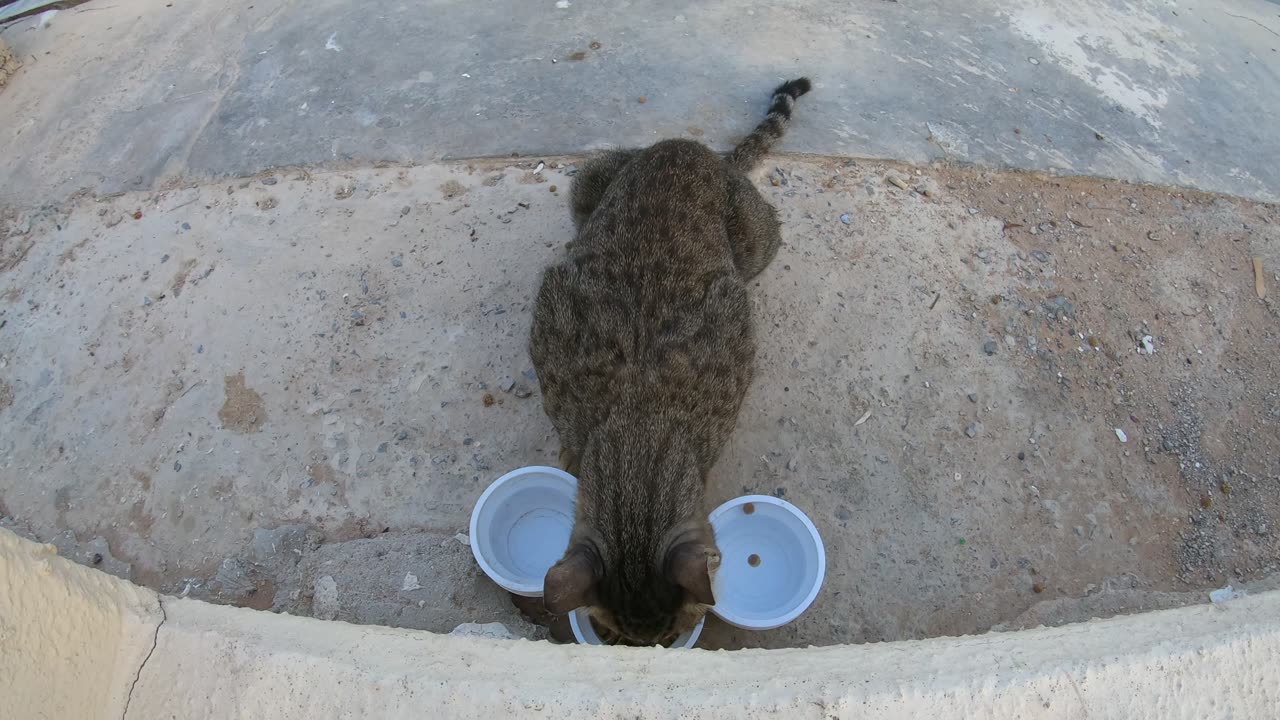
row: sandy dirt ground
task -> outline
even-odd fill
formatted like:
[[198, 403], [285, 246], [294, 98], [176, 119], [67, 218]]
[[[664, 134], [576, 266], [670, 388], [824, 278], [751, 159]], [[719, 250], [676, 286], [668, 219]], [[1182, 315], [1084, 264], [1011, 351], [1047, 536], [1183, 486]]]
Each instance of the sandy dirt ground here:
[[[709, 480], [708, 508], [748, 491], [783, 496], [809, 513], [827, 543], [828, 579], [812, 610], [790, 626], [758, 634], [709, 621], [703, 647], [818, 645], [954, 635], [1204, 600], [1206, 589], [1264, 583], [1280, 563], [1280, 276], [1280, 210], [1272, 206], [1175, 189], [940, 166], [923, 168], [818, 157], [774, 157], [755, 178], [783, 217], [785, 246], [753, 288], [760, 342], [759, 371], [733, 438]], [[540, 269], [559, 256], [571, 233], [565, 198], [576, 157], [482, 163], [371, 167], [312, 174], [305, 170], [3, 211], [0, 246], [0, 525], [57, 545], [69, 556], [165, 592], [260, 608], [447, 632], [461, 622], [502, 622], [520, 636], [543, 637], [476, 568], [465, 542], [470, 507], [489, 481], [517, 466], [554, 463], [558, 447], [540, 400], [525, 344]]]

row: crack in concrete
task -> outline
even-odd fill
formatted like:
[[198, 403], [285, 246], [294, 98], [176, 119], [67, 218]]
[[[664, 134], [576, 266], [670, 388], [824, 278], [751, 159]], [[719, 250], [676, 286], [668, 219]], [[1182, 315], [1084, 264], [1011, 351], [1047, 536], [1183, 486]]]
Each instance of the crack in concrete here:
[[1227, 15], [1231, 17], [1248, 21], [1267, 31], [1274, 36], [1280, 37], [1280, 34], [1268, 26], [1253, 18], [1228, 12], [1222, 11]]
[[140, 679], [143, 670], [153, 654], [158, 644], [158, 638], [160, 630], [167, 620], [167, 614], [163, 605], [163, 598], [157, 595], [157, 601], [161, 614], [161, 620], [156, 627], [152, 646], [138, 668], [127, 695], [125, 705], [122, 714], [122, 720], [127, 720], [133, 692]]

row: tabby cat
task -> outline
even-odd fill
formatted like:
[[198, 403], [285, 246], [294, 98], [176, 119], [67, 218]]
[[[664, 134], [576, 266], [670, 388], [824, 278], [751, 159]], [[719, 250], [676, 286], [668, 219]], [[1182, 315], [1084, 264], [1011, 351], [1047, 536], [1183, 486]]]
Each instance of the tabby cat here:
[[561, 439], [561, 464], [578, 479], [575, 525], [566, 555], [546, 573], [544, 603], [550, 612], [561, 614], [586, 605], [598, 626], [618, 642], [637, 645], [666, 644], [695, 624], [715, 601], [712, 578], [720, 558], [704, 506], [705, 478], [730, 435], [753, 372], [755, 345], [747, 283], [774, 258], [781, 240], [776, 212], [745, 176], [786, 130], [795, 100], [810, 90], [810, 80], [801, 77], [776, 88], [765, 120], [725, 159], [693, 140], [665, 140], [645, 149], [614, 150], [592, 157], [574, 177], [570, 202], [576, 233], [565, 260], [546, 269], [534, 309], [530, 350], [548, 414]]

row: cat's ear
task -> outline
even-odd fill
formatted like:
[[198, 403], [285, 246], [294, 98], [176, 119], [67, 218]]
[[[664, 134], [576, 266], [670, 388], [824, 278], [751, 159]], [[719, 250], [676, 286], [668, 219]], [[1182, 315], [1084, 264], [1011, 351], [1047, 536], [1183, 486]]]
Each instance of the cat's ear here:
[[567, 551], [563, 558], [550, 568], [544, 577], [544, 605], [549, 612], [556, 614], [565, 614], [578, 608], [595, 604], [596, 594], [595, 589], [603, 573], [603, 566], [599, 556], [595, 549], [586, 543], [574, 543]]
[[667, 575], [670, 580], [686, 590], [691, 597], [699, 603], [706, 605], [714, 605], [715, 601], [712, 589], [712, 576], [720, 562], [720, 555], [716, 549], [700, 542], [693, 541], [677, 544], [667, 552], [665, 564]]

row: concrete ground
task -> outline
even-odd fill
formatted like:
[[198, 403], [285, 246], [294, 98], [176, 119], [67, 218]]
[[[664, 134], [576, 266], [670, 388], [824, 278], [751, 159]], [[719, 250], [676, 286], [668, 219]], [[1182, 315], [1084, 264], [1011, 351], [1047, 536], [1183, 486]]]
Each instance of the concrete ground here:
[[[570, 236], [564, 197], [580, 150], [683, 134], [723, 147], [757, 120], [770, 85], [785, 75], [812, 71], [819, 88], [802, 102], [783, 150], [902, 158], [922, 165], [779, 154], [755, 178], [782, 213], [786, 246], [755, 288], [761, 347], [759, 378], [710, 486], [710, 505], [748, 491], [780, 494], [809, 512], [828, 543], [828, 582], [813, 609], [792, 626], [748, 634], [711, 622], [703, 646], [830, 644], [957, 634], [1200, 600], [1209, 587], [1266, 581], [1280, 563], [1280, 370], [1275, 359], [1280, 231], [1279, 186], [1260, 119], [1280, 106], [1274, 4], [1239, 2], [1204, 10], [1152, 3], [1035, 3], [924, 11], [903, 3], [606, 10], [587, 4], [363, 9], [339, 3], [165, 6], [128, 0], [60, 12], [44, 29], [24, 20], [0, 35], [26, 62], [0, 94], [0, 179], [0, 524], [59, 545], [66, 554], [169, 593], [328, 617], [447, 631], [459, 623], [501, 621], [522, 635], [541, 636], [476, 569], [460, 534], [484, 484], [514, 466], [553, 462], [557, 449], [526, 354], [529, 306], [540, 272]], [[967, 168], [962, 161], [1153, 180], [1244, 196]], [[511, 155], [521, 158], [440, 162], [441, 156]]]
[[276, 167], [578, 152], [608, 144], [640, 144], [671, 136], [694, 136], [723, 149], [757, 120], [768, 89], [785, 77], [810, 74], [817, 84], [785, 146], [793, 152], [887, 158], [918, 163], [938, 159], [1176, 184], [1266, 200], [1280, 199], [1280, 172], [1269, 158], [1275, 145], [1269, 121], [1280, 108], [1280, 6], [1260, 0], [1184, 3], [1163, 0], [977, 0], [927, 3], [886, 0], [686, 3], [668, 0], [631, 4], [511, 0], [365, 4], [336, 0], [266, 0], [186, 1], [98, 0], [60, 13], [42, 28], [36, 18], [17, 22], [2, 34], [28, 64], [0, 107], [0, 132], [8, 136], [0, 163], [0, 201], [45, 202], [86, 187], [98, 193], [154, 188], [174, 178], [250, 174]]

